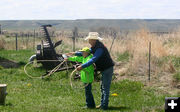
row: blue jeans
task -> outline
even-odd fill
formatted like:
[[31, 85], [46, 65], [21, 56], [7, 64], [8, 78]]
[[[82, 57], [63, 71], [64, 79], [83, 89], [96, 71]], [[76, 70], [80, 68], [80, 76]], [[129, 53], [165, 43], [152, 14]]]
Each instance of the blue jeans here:
[[[85, 88], [86, 104], [86, 106], [89, 108], [95, 108], [95, 104], [93, 96], [92, 91], [91, 92], [92, 88], [91, 83], [89, 83]], [[85, 83], [85, 85], [86, 85], [86, 84]]]
[[101, 108], [103, 109], [107, 109], [108, 108], [109, 98], [109, 94], [111, 82], [113, 73], [113, 66], [101, 72], [102, 76], [102, 77], [101, 81], [102, 79], [101, 86], [101, 95], [102, 93], [101, 100]]

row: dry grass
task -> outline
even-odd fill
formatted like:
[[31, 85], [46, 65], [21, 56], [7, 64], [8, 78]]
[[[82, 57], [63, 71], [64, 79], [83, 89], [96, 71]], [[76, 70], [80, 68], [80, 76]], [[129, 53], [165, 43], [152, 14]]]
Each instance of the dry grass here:
[[[175, 68], [174, 64], [171, 59], [166, 60], [165, 58], [168, 57], [180, 57], [180, 30], [171, 34], [157, 35], [148, 33], [149, 31], [144, 29], [140, 29], [139, 31], [134, 32], [130, 32], [130, 33], [126, 35], [126, 37], [121, 38], [121, 34], [119, 34], [114, 42], [111, 52], [111, 56], [113, 57], [113, 60], [117, 62], [121, 66], [116, 66], [115, 69], [116, 78], [119, 80], [123, 79], [127, 79], [139, 80], [146, 83], [148, 78], [148, 61], [149, 47], [149, 43], [150, 41], [152, 46], [151, 51], [151, 86], [154, 85], [163, 88], [168, 87], [168, 91], [171, 87], [171, 85], [169, 86], [173, 81], [173, 74], [174, 74], [179, 71]], [[55, 37], [57, 38], [52, 38], [54, 42], [58, 41], [59, 40], [63, 40], [63, 43], [56, 49], [58, 53], [70, 52], [72, 51], [73, 43], [71, 38], [69, 38], [70, 36], [70, 32], [68, 33], [62, 33], [62, 35]], [[1, 35], [0, 42], [0, 49], [15, 49], [15, 37], [2, 37]], [[20, 37], [18, 40], [18, 48], [21, 49], [33, 49], [33, 39], [31, 36], [29, 39]], [[89, 43], [82, 38], [77, 38], [76, 41], [76, 50], [78, 50], [86, 46], [90, 47]], [[108, 36], [102, 41], [108, 49], [109, 49], [112, 43], [113, 39], [112, 37]], [[119, 58], [123, 58], [125, 57], [120, 54], [127, 52], [130, 54], [125, 56], [129, 56], [127, 60], [118, 62]], [[41, 43], [41, 38], [37, 39], [36, 40], [35, 46], [36, 45]]]
[[[149, 42], [151, 42], [151, 75], [152, 83], [156, 85], [157, 86], [166, 86], [170, 83], [172, 83], [173, 78], [173, 74], [177, 71], [173, 64], [171, 59], [169, 60], [164, 60], [165, 57], [179, 57], [180, 55], [180, 32], [178, 32], [170, 34], [159, 35], [153, 34], [148, 33], [148, 31], [144, 29], [142, 29], [138, 31], [133, 33], [129, 33], [126, 37], [122, 39], [119, 37], [115, 40], [111, 53], [111, 55], [116, 62], [118, 61], [119, 54], [124, 54], [122, 53], [127, 52], [130, 54], [129, 61], [126, 61], [122, 66], [118, 67], [116, 67], [115, 72], [117, 75], [118, 80], [123, 78], [121, 77], [132, 78], [136, 80], [140, 80], [144, 82], [148, 81], [148, 70], [149, 70], [148, 66], [149, 62], [148, 63], [149, 47]], [[71, 38], [62, 37], [58, 37], [58, 39], [62, 39], [63, 40], [65, 45], [68, 45], [64, 48], [69, 49], [65, 51], [72, 51], [72, 42]], [[80, 49], [85, 46], [91, 47], [90, 46], [87, 41], [81, 38], [76, 40], [76, 49]], [[108, 49], [110, 48], [112, 41], [112, 37], [107, 37], [109, 38], [104, 38], [103, 42]]]
[[[148, 33], [149, 31], [145, 29], [141, 29], [138, 31], [129, 33], [126, 37], [122, 38], [120, 33], [117, 38], [114, 42], [113, 47], [111, 51], [111, 55], [116, 62], [120, 54], [124, 54], [122, 53], [127, 52], [130, 54], [129, 61], [127, 61], [124, 67], [120, 67], [123, 69], [126, 68], [127, 73], [123, 73], [126, 74], [130, 74], [130, 75], [134, 74], [143, 75], [147, 75], [148, 73], [148, 62], [149, 46], [149, 42], [151, 42], [152, 46], [151, 51], [152, 49], [151, 58], [151, 64], [152, 70], [151, 68], [152, 75], [157, 76], [165, 72], [167, 73], [171, 73], [172, 71], [176, 71], [173, 64], [172, 64], [171, 60], [167, 61], [163, 61], [159, 67], [159, 60], [160, 60], [164, 57], [172, 56], [176, 56], [176, 57], [180, 56], [180, 31], [175, 32], [171, 34], [157, 35]], [[58, 52], [71, 52], [73, 44], [69, 34], [65, 33], [63, 33], [63, 35], [58, 36], [60, 37], [53, 38], [54, 43], [55, 42], [62, 39], [63, 40], [63, 44], [59, 47], [57, 49]], [[18, 45], [19, 49], [32, 49], [33, 47], [33, 38], [28, 39], [26, 38], [19, 38]], [[5, 40], [1, 41], [0, 48], [2, 47], [6, 49], [15, 49], [15, 38], [13, 37], [5, 38], [4, 36]], [[80, 38], [76, 39], [76, 50], [80, 49], [86, 46], [90, 47], [90, 46], [87, 41], [86, 42], [83, 38]], [[112, 43], [112, 37], [109, 36], [102, 41], [108, 49], [109, 49]], [[40, 39], [36, 39], [36, 46], [39, 42], [40, 44]], [[122, 74], [119, 71], [118, 74]], [[122, 70], [117, 70], [120, 71]]]

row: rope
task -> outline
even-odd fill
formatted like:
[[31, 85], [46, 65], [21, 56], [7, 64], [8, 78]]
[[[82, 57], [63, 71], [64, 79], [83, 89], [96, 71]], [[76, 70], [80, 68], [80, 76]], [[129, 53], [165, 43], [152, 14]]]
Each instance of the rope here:
[[[67, 72], [68, 70], [68, 66], [66, 61], [65, 60], [62, 62], [49, 72], [46, 76], [34, 77], [28, 74], [26, 70], [26, 68], [28, 65], [34, 63], [32, 61], [28, 63], [24, 66], [24, 71], [27, 76], [33, 79], [40, 79], [48, 77], [52, 74], [56, 72], [61, 66], [63, 64], [64, 64], [65, 61], [67, 68]], [[72, 77], [75, 72], [77, 72], [77, 68], [74, 70], [73, 70], [70, 76], [70, 82], [71, 88], [75, 88], [73, 86], [72, 80]], [[61, 61], [59, 60], [39, 60], [36, 62], [50, 61]], [[79, 88], [81, 89], [87, 87], [89, 83], [86, 83], [83, 87]], [[85, 71], [87, 75], [88, 73], [88, 81], [89, 79], [89, 73], [86, 71]]]
[[[32, 76], [27, 73], [26, 68], [28, 65], [34, 63], [32, 61], [28, 63], [24, 66], [24, 71], [27, 76], [31, 78], [35, 78], [33, 79], [37, 78], [35, 79], [40, 79], [48, 77], [52, 74], [56, 72], [61, 66], [65, 61], [65, 60], [59, 64], [53, 69], [45, 76], [35, 77]], [[50, 61], [61, 61], [59, 60], [39, 60], [36, 62]]]
[[75, 72], [77, 71], [77, 67], [75, 70], [73, 70], [70, 76], [70, 84], [73, 89], [73, 87], [72, 80], [71, 80], [74, 73]]
[[[73, 88], [72, 77], [75, 72], [77, 72], [77, 68], [73, 71], [72, 72], [70, 76], [70, 82], [71, 88]], [[79, 88], [81, 89], [87, 87], [89, 83], [86, 83], [83, 87]], [[86, 71], [85, 71], [87, 75], [88, 73], [88, 82], [89, 80], [89, 73]]]

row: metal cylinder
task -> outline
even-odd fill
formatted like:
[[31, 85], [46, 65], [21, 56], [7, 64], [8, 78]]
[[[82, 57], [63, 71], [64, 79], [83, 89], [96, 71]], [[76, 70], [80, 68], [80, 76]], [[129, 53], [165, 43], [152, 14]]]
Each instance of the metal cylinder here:
[[5, 84], [0, 84], [0, 105], [4, 105], [5, 104], [6, 94], [7, 96], [6, 88], [7, 90], [7, 85]]

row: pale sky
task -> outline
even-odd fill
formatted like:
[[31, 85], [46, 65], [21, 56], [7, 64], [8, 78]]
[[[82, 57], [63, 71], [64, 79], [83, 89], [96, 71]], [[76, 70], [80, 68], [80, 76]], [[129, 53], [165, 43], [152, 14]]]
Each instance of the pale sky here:
[[68, 20], [81, 19], [180, 19], [180, 0], [0, 0], [0, 20], [46, 20], [51, 19], [62, 20], [70, 19]]

